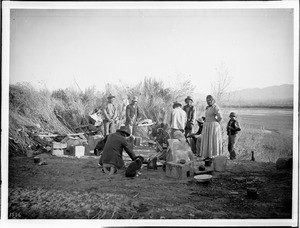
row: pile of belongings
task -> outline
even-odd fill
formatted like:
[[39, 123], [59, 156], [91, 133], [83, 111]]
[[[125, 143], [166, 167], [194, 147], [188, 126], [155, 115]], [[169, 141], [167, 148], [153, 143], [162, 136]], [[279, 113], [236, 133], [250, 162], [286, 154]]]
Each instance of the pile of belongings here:
[[101, 126], [103, 122], [102, 113], [101, 109], [98, 109], [97, 111], [96, 109], [94, 113], [90, 115], [90, 117], [95, 127], [96, 126]]
[[141, 127], [147, 126], [151, 126], [155, 124], [156, 123], [151, 121], [153, 120], [149, 119], [145, 119], [140, 121], [139, 120], [138, 126]]
[[168, 128], [167, 124], [161, 123], [152, 128], [151, 136], [155, 139], [154, 140], [156, 147], [156, 151], [159, 152], [157, 156], [159, 160], [166, 160], [166, 151], [169, 145], [169, 144], [168, 140], [170, 139], [170, 135], [168, 132], [167, 128]]
[[80, 145], [84, 145], [83, 146], [88, 144], [88, 142], [86, 138], [83, 134], [79, 134], [78, 136], [67, 136], [61, 141], [59, 142], [64, 143], [68, 144], [67, 145], [67, 150], [68, 150], [72, 147]]

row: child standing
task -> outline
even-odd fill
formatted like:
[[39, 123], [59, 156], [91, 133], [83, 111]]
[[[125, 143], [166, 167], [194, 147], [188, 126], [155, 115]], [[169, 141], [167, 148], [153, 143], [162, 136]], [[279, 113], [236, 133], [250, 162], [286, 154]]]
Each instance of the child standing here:
[[230, 154], [230, 158], [231, 160], [236, 159], [235, 147], [236, 139], [237, 132], [241, 130], [241, 129], [237, 120], [237, 115], [233, 112], [231, 112], [229, 116], [230, 118], [230, 119], [227, 125], [228, 144], [228, 150]]

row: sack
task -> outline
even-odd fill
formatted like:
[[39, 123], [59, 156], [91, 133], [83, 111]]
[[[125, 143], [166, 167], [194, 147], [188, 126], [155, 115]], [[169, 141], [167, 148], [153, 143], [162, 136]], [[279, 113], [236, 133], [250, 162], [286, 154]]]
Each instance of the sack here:
[[147, 164], [147, 169], [152, 169], [157, 170], [157, 157], [153, 157], [155, 158], [149, 158]]
[[103, 123], [103, 118], [102, 120], [101, 115], [98, 111], [97, 113], [94, 113], [90, 115], [91, 119], [95, 121], [94, 124], [95, 126], [99, 126], [100, 125]]
[[179, 142], [181, 141], [174, 139], [170, 139], [172, 140], [168, 140], [170, 146], [167, 152], [167, 156], [166, 161], [168, 162], [172, 161], [173, 162], [177, 162], [181, 160], [185, 160], [187, 162], [192, 160], [193, 159], [191, 153], [192, 155], [192, 153], [189, 146], [186, 142]]
[[189, 155], [188, 151], [184, 150], [175, 150], [174, 153], [174, 162], [178, 162], [182, 160], [183, 160], [187, 161], [185, 162], [190, 161]]

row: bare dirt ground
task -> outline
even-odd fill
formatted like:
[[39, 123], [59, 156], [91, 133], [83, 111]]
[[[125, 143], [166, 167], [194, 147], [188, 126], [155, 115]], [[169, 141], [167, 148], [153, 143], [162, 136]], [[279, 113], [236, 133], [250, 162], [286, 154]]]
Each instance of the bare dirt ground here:
[[[126, 178], [123, 170], [112, 176], [105, 175], [97, 165], [99, 159], [94, 157], [80, 158], [66, 158], [51, 156], [47, 159], [47, 165], [39, 165], [34, 163], [32, 158], [20, 155], [10, 157], [9, 162], [9, 218], [18, 219], [50, 219], [54, 218], [67, 219], [189, 219], [279, 219], [291, 218], [292, 202], [292, 170], [277, 170], [274, 163], [262, 163], [242, 160], [228, 161], [226, 172], [214, 172], [213, 177], [209, 183], [198, 183], [191, 177], [185, 180], [179, 180], [167, 177], [161, 167], [156, 170], [147, 170], [146, 166], [142, 170], [142, 175], [134, 178]], [[253, 187], [257, 189], [258, 199], [247, 199], [247, 187]]]

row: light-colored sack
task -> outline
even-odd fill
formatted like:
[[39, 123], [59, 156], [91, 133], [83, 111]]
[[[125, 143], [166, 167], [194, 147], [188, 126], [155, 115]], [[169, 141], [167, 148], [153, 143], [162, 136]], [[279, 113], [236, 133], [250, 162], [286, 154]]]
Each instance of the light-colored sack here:
[[95, 119], [95, 124], [93, 125], [97, 126], [100, 126], [103, 122], [103, 118], [102, 120], [101, 115], [98, 111], [97, 113], [91, 114], [90, 116], [94, 121]]
[[169, 162], [176, 162], [176, 163], [181, 160], [186, 160], [184, 161], [188, 162], [194, 159], [193, 158], [191, 150], [189, 146], [186, 142], [182, 142], [176, 139], [170, 139], [168, 140], [169, 144], [169, 147], [167, 152], [166, 161]]

